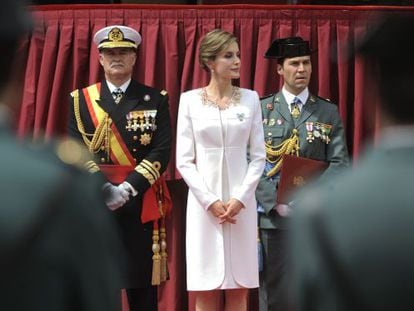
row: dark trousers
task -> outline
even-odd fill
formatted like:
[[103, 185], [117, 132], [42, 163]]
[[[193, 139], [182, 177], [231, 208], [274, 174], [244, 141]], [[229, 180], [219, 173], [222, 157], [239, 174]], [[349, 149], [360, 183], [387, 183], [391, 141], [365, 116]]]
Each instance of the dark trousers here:
[[286, 252], [286, 231], [277, 229], [260, 229], [260, 238], [263, 245], [263, 270], [260, 274], [259, 301], [259, 311], [284, 311], [289, 310], [288, 303], [288, 290], [286, 282], [286, 271], [287, 267]]
[[157, 304], [157, 286], [152, 286], [150, 287], [144, 288], [128, 289], [126, 290], [128, 299], [129, 307], [130, 311], [158, 311]]

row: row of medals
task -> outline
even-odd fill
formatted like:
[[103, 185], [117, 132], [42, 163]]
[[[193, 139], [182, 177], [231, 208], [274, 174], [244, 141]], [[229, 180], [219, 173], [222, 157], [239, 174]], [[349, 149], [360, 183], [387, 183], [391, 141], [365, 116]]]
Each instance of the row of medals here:
[[[157, 128], [156, 123], [155, 125], [156, 119], [157, 110], [144, 110], [142, 111], [132, 111], [126, 114], [127, 124], [125, 127], [126, 130], [130, 132], [132, 131], [136, 132], [139, 128], [142, 133], [146, 130], [151, 130], [153, 133]], [[140, 137], [140, 141], [142, 145], [147, 145], [151, 143], [152, 135], [147, 133], [143, 133]]]
[[321, 139], [321, 141], [327, 143], [325, 144], [329, 144], [330, 140], [329, 136], [331, 132], [332, 126], [332, 125], [325, 124], [317, 122], [306, 122], [307, 135], [306, 139], [309, 143], [313, 142], [315, 138]]
[[155, 125], [156, 119], [155, 119], [157, 112], [157, 110], [145, 110], [141, 111], [132, 111], [127, 114], [126, 113], [127, 124], [124, 128], [128, 131], [137, 131], [139, 128], [143, 133], [143, 131], [148, 130], [155, 131], [157, 127], [156, 123]]

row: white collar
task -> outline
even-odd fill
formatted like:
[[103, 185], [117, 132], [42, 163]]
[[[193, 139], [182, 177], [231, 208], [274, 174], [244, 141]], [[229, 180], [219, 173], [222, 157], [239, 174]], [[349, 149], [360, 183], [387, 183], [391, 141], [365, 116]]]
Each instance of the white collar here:
[[[131, 81], [131, 78], [128, 80], [119, 87], [120, 88], [122, 89], [123, 93], [125, 93]], [[115, 89], [119, 88], [117, 87], [110, 82], [111, 81], [106, 80], [106, 82], [110, 92], [111, 94]]]
[[297, 95], [295, 95], [286, 90], [284, 86], [282, 89], [282, 93], [288, 105], [293, 102], [295, 97], [299, 98], [301, 102], [302, 105], [306, 104], [306, 102], [309, 96], [309, 91], [307, 87], [300, 93]]

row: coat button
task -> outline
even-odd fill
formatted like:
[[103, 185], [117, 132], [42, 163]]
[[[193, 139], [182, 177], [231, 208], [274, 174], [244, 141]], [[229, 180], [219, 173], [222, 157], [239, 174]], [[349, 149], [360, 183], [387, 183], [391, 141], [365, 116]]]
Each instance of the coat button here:
[[136, 152], [138, 150], [135, 148], [133, 148], [133, 152]]
[[101, 158], [100, 161], [101, 159], [101, 163], [105, 163], [105, 158]]
[[133, 140], [138, 140], [138, 136], [133, 136]]

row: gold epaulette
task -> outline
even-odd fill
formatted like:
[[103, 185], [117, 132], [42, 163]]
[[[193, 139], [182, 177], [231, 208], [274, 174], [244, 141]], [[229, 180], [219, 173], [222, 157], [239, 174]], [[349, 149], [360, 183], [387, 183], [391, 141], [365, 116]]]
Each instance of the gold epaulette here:
[[165, 96], [169, 93], [165, 90], [161, 90], [160, 93], [161, 95]]
[[283, 160], [282, 155], [286, 154], [299, 156], [299, 140], [298, 133], [297, 129], [293, 129], [291, 136], [280, 144], [276, 146], [273, 146], [269, 144], [265, 143], [266, 156], [266, 160], [270, 163], [274, 164], [274, 166], [265, 176], [271, 177], [275, 175], [280, 169], [282, 165]]

